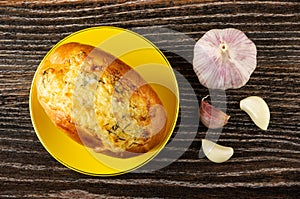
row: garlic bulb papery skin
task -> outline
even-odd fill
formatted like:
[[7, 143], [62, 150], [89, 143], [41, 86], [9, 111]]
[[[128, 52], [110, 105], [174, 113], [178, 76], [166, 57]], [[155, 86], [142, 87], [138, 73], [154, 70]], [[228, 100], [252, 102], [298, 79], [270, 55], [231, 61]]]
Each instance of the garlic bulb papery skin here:
[[261, 97], [255, 96], [250, 96], [240, 101], [240, 108], [248, 114], [252, 120], [257, 126], [263, 130], [267, 130], [269, 124], [270, 118], [270, 112], [269, 108], [267, 104]]
[[231, 147], [222, 146], [211, 141], [206, 139], [202, 139], [202, 149], [207, 158], [211, 161], [217, 163], [222, 163], [230, 159], [234, 152], [233, 148]]
[[242, 31], [232, 28], [228, 28], [226, 29], [213, 29], [205, 33], [203, 37], [198, 40], [194, 48], [193, 68], [201, 84], [208, 88], [215, 89], [220, 89], [224, 90], [229, 89], [236, 89], [242, 87], [247, 83], [257, 64], [257, 50], [255, 45]]

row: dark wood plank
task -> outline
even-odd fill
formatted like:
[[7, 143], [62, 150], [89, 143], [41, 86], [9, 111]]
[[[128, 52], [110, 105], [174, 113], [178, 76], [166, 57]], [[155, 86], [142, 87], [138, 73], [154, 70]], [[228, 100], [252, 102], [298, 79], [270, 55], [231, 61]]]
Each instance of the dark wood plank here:
[[[300, 194], [300, 48], [300, 4], [297, 0], [285, 1], [121, 1], [72, 0], [41, 1], [4, 0], [0, 2], [0, 173], [0, 198], [12, 197], [23, 198], [97, 198], [131, 197], [186, 198], [237, 198], [241, 197], [266, 198], [297, 198]], [[39, 141], [33, 129], [30, 118], [28, 105], [30, 85], [36, 68], [48, 50], [60, 40], [73, 32], [89, 27], [102, 25], [115, 26], [125, 28], [136, 28], [139, 32], [152, 41], [158, 36], [155, 32], [142, 31], [148, 28], [163, 27], [184, 33], [196, 41], [207, 31], [213, 28], [235, 27], [245, 32], [256, 44], [258, 51], [258, 66], [247, 85], [240, 89], [226, 91], [228, 111], [232, 117], [223, 130], [219, 142], [235, 148], [235, 154], [226, 164], [215, 164], [204, 158], [199, 159], [198, 154], [202, 139], [208, 130], [200, 123], [197, 135], [189, 148], [177, 161], [166, 167], [153, 173], [130, 173], [119, 176], [106, 178], [86, 176], [66, 168], [49, 155]], [[190, 83], [199, 99], [208, 94], [207, 89], [201, 86], [190, 64], [180, 56], [163, 49], [175, 48], [180, 50], [192, 60], [193, 45], [187, 45], [170, 37], [166, 37], [156, 42], [167, 57], [174, 69], [180, 72]], [[269, 130], [265, 132], [258, 129], [240, 109], [238, 102], [249, 95], [259, 95], [266, 99], [271, 111], [271, 120]], [[189, 101], [188, 87], [179, 81], [182, 100]], [[193, 118], [193, 107], [187, 103], [185, 108], [187, 116]], [[191, 133], [191, 126], [183, 127], [185, 133]], [[187, 141], [183, 139], [178, 141], [178, 147]], [[180, 149], [170, 149], [174, 153]]]

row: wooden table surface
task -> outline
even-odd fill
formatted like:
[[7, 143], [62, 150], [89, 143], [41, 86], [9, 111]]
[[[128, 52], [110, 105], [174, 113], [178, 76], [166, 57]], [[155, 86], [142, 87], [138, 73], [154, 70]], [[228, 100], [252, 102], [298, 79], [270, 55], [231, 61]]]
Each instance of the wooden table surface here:
[[[300, 44], [300, 4], [297, 0], [285, 1], [165, 1], [161, 0], [151, 1], [96, 1], [66, 0], [44, 1], [36, 0], [28, 1], [0, 0], [0, 192], [0, 198], [111, 198], [124, 197], [169, 198], [295, 198], [300, 195]], [[228, 162], [221, 164], [212, 163], [207, 158], [198, 158], [201, 141], [207, 130], [201, 123], [183, 127], [183, 133], [192, 133], [192, 128], [196, 126], [197, 134], [189, 147], [180, 158], [168, 166], [157, 171], [149, 173], [130, 173], [113, 177], [95, 177], [81, 174], [67, 168], [55, 160], [44, 148], [37, 137], [32, 125], [29, 110], [29, 96], [30, 86], [36, 69], [47, 52], [60, 40], [72, 33], [85, 28], [104, 25], [130, 29], [167, 28], [184, 34], [196, 41], [207, 31], [214, 28], [225, 28], [232, 27], [242, 30], [256, 44], [258, 52], [258, 66], [247, 85], [238, 90], [226, 90], [228, 112], [232, 117], [223, 130], [218, 143], [235, 148], [235, 154]], [[199, 83], [190, 63], [180, 56], [165, 49], [175, 48], [180, 50], [192, 59], [193, 45], [186, 46], [183, 41], [176, 40], [171, 37], [165, 37], [163, 42], [155, 41], [169, 60], [173, 68], [182, 74], [190, 83], [198, 99], [208, 94], [208, 90]], [[251, 95], [258, 95], [264, 98], [269, 105], [271, 113], [270, 127], [264, 132], [254, 125], [246, 114], [239, 109], [239, 100]], [[191, 92], [179, 81], [181, 100], [188, 102]], [[193, 106], [189, 107], [189, 103], [182, 103], [181, 109], [190, 110], [183, 113], [191, 116], [195, 111]], [[155, 32], [143, 34], [150, 40], [155, 39], [159, 33]], [[188, 141], [181, 138], [178, 144]], [[180, 124], [178, 121], [174, 134]], [[176, 153], [177, 148], [170, 148]]]

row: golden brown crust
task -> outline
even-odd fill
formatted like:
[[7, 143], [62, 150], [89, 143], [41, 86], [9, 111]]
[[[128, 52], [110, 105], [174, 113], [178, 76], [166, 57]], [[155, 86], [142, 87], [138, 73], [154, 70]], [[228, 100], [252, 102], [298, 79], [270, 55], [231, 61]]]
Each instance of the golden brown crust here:
[[76, 142], [94, 149], [95, 151], [118, 157], [125, 157], [134, 156], [148, 151], [159, 145], [166, 135], [165, 129], [167, 120], [165, 112], [160, 99], [150, 85], [146, 83], [144, 79], [130, 67], [120, 60], [105, 52], [91, 46], [77, 43], [69, 43], [61, 46], [56, 49], [42, 62], [37, 75], [37, 80], [38, 100], [53, 123]]

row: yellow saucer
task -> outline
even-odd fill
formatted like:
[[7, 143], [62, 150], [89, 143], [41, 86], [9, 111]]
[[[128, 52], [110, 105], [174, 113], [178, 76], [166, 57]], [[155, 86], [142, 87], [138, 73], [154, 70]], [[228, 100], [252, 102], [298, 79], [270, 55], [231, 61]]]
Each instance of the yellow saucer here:
[[[138, 34], [128, 30], [114, 27], [96, 27], [79, 31], [67, 37], [54, 46], [48, 53], [42, 61], [53, 52], [53, 50], [65, 43], [75, 42], [92, 45], [100, 48], [114, 55], [132, 67], [141, 74], [148, 83], [150, 83], [159, 96], [166, 110], [168, 118], [167, 123], [167, 129], [168, 135], [161, 145], [155, 149], [144, 154], [134, 157], [125, 159], [112, 157], [97, 153], [92, 150], [77, 143], [67, 136], [57, 128], [52, 123], [37, 100], [36, 92], [36, 75], [34, 76], [31, 87], [30, 96], [30, 112], [33, 125], [39, 139], [47, 151], [57, 160], [64, 165], [78, 172], [90, 175], [105, 176], [116, 175], [129, 172], [142, 166], [155, 157], [161, 151], [168, 141], [175, 127], [179, 109], [179, 95], [177, 82], [173, 71], [169, 63], [166, 58], [154, 44]], [[37, 74], [40, 67], [36, 71]]]

